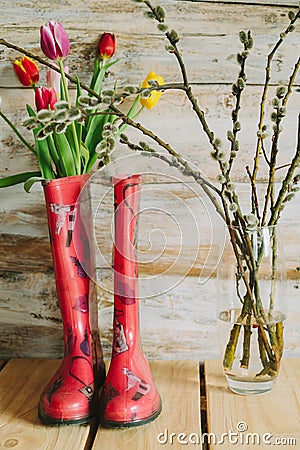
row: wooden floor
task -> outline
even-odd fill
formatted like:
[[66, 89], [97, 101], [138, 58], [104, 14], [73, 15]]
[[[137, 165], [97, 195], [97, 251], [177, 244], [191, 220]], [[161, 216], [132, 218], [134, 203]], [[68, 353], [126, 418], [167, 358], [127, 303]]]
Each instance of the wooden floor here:
[[121, 430], [102, 429], [96, 421], [87, 426], [70, 426], [58, 427], [42, 426], [37, 416], [37, 405], [40, 393], [46, 383], [59, 364], [59, 360], [31, 359], [13, 359], [5, 363], [0, 363], [0, 449], [35, 450], [53, 449], [58, 450], [110, 450], [115, 449], [132, 450], [180, 449], [184, 448], [211, 449], [255, 449], [276, 448], [278, 444], [286, 449], [300, 449], [300, 360], [296, 359], [284, 360], [278, 382], [271, 393], [249, 397], [235, 395], [227, 389], [219, 361], [208, 361], [199, 369], [199, 364], [195, 361], [159, 361], [151, 362], [152, 371], [163, 402], [163, 410], [160, 416], [152, 423], [139, 427]]

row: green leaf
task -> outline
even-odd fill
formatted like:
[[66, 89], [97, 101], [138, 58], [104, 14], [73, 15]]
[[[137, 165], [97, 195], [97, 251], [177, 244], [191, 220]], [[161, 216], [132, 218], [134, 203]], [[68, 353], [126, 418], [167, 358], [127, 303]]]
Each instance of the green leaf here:
[[[74, 138], [75, 136], [77, 137], [76, 125], [73, 121], [73, 123], [69, 125], [64, 133], [60, 135], [65, 137], [66, 141], [67, 142], [72, 154], [73, 163], [76, 171], [76, 163], [77, 159], [76, 146]], [[78, 174], [80, 173], [75, 172], [74, 175]], [[78, 146], [79, 144], [78, 140], [77, 138]]]
[[33, 110], [29, 104], [26, 104], [26, 108], [28, 113], [30, 117], [35, 117], [36, 115], [35, 111]]
[[107, 71], [111, 66], [115, 64], [119, 61], [120, 61], [121, 58], [119, 58], [114, 60], [113, 60], [109, 62], [104, 66], [103, 66], [102, 70], [103, 70]]
[[[137, 95], [137, 96], [133, 104], [129, 110], [127, 114], [127, 117], [131, 119], [133, 118], [135, 119], [139, 114], [143, 108], [142, 107], [140, 111], [138, 111], [138, 107], [140, 104], [140, 95]], [[116, 137], [118, 137], [128, 126], [128, 124], [124, 123], [118, 130]]]
[[33, 184], [37, 182], [42, 181], [45, 179], [42, 177], [35, 176], [35, 177], [28, 178], [24, 184], [24, 190], [28, 193], [29, 193], [31, 188]]
[[4, 178], [0, 179], [0, 188], [2, 188], [7, 187], [26, 182], [29, 178], [34, 177], [39, 177], [41, 176], [41, 172], [37, 171], [35, 172], [26, 172], [9, 176]]
[[91, 170], [98, 157], [98, 154], [95, 152], [91, 155], [86, 168], [84, 173], [89, 173]]
[[38, 157], [40, 169], [43, 177], [46, 179], [51, 179], [55, 178], [54, 171], [53, 173], [52, 167], [51, 158], [47, 142], [48, 141], [44, 140], [40, 141], [36, 140], [37, 157]]
[[90, 85], [90, 87], [93, 91], [94, 89], [95, 83], [98, 77], [100, 69], [99, 60], [98, 58], [95, 58], [94, 62], [94, 66], [93, 75]]
[[93, 154], [97, 145], [102, 139], [102, 133], [104, 124], [108, 122], [110, 119], [111, 115], [105, 114], [100, 114], [92, 117], [90, 123], [88, 131], [84, 142], [85, 146], [89, 149], [90, 154]]
[[[75, 125], [77, 137], [78, 142], [81, 142], [82, 140], [82, 135], [83, 125], [79, 123], [76, 120]], [[76, 77], [77, 88], [76, 101], [76, 106], [79, 106], [78, 99], [82, 94], [82, 91], [78, 77]]]
[[85, 173], [90, 157], [89, 149], [87, 148], [83, 142], [80, 142], [80, 151], [81, 157], [83, 161], [83, 168], [82, 172]]
[[60, 158], [59, 157], [53, 138], [51, 135], [46, 138], [47, 140], [48, 147], [50, 152], [50, 154], [55, 165], [57, 176], [60, 177], [60, 178], [65, 176], [65, 174], [61, 166]]
[[119, 59], [118, 59], [108, 63], [102, 67], [101, 66], [98, 74], [95, 80], [93, 89], [97, 94], [101, 95], [102, 90], [102, 86], [103, 80], [105, 76], [106, 71], [113, 65], [119, 61]]
[[[56, 177], [52, 169], [52, 163], [50, 154], [47, 141], [45, 140], [39, 140], [35, 139], [35, 141], [38, 161], [42, 175], [45, 179], [52, 179]], [[26, 106], [28, 113], [30, 117], [35, 117], [36, 115], [35, 111], [31, 107], [28, 103]], [[33, 130], [34, 139], [38, 132], [42, 127], [41, 125]]]
[[76, 103], [77, 107], [79, 105], [78, 100], [78, 99], [82, 94], [82, 90], [80, 85], [80, 81], [78, 77], [76, 77], [76, 84], [77, 88], [76, 99]]
[[53, 135], [54, 140], [60, 159], [63, 168], [65, 172], [66, 176], [72, 176], [77, 174], [76, 172], [76, 168], [74, 162], [73, 153], [68, 141], [65, 135], [63, 134], [58, 134], [54, 132]]

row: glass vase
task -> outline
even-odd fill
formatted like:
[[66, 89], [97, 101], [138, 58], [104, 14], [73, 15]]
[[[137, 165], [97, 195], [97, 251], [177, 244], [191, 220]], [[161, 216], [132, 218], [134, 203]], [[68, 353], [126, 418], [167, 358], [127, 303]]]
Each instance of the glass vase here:
[[217, 271], [218, 291], [218, 332], [219, 340], [222, 351], [222, 362], [229, 389], [235, 393], [247, 395], [263, 393], [272, 390], [278, 375], [283, 351], [283, 326], [286, 315], [286, 271], [284, 262], [283, 249], [278, 227], [274, 226], [249, 229], [228, 227], [228, 234]]

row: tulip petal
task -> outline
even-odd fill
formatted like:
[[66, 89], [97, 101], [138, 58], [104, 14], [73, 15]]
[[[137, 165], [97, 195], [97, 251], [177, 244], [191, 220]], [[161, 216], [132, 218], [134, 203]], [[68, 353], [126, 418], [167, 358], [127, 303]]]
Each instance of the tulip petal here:
[[[140, 102], [142, 106], [146, 107], [147, 109], [151, 109], [156, 105], [160, 98], [162, 94], [162, 92], [154, 90], [155, 91], [152, 91], [150, 96], [146, 98], [140, 98]], [[149, 82], [149, 80], [154, 80], [156, 81], [158, 85], [163, 85], [164, 81], [163, 77], [159, 75], [152, 71], [148, 73], [148, 74], [142, 85], [143, 89], [144, 88], [150, 87]]]
[[52, 69], [49, 69], [47, 72], [46, 76], [47, 86], [48, 88], [53, 87], [58, 94], [60, 91], [60, 81], [61, 77], [60, 73]]
[[60, 57], [67, 57], [70, 51], [70, 43], [66, 32], [62, 24], [58, 21], [54, 23], [54, 31], [53, 29], [54, 34], [54, 38], [57, 45], [57, 50], [59, 54]]
[[37, 110], [40, 111], [42, 109], [44, 109], [44, 105], [42, 93], [42, 88], [37, 88], [35, 91], [35, 102]]
[[105, 32], [101, 36], [98, 42], [98, 54], [101, 60], [102, 59], [110, 59], [113, 55], [115, 53], [116, 45], [116, 39], [114, 34]]
[[23, 57], [21, 60], [24, 69], [29, 75], [31, 84], [36, 84], [39, 80], [39, 70], [37, 64], [31, 59], [27, 57]]
[[37, 110], [39, 111], [43, 109], [48, 109], [49, 107], [53, 110], [54, 109], [54, 105], [57, 101], [57, 98], [56, 93], [54, 88], [52, 88], [48, 89], [48, 88], [44, 86], [42, 87], [38, 87], [35, 91], [35, 101]]
[[52, 87], [51, 86], [48, 90], [48, 104], [51, 110], [54, 110], [54, 106], [57, 101], [57, 97], [55, 89]]
[[31, 85], [30, 81], [30, 77], [28, 73], [25, 70], [20, 60], [16, 60], [13, 64], [14, 70], [19, 80], [23, 86], [29, 86]]
[[40, 39], [41, 48], [43, 52], [48, 58], [52, 60], [56, 60], [59, 56], [57, 50], [56, 45], [53, 34], [52, 33], [49, 26], [45, 25], [40, 27], [40, 31], [41, 41]]

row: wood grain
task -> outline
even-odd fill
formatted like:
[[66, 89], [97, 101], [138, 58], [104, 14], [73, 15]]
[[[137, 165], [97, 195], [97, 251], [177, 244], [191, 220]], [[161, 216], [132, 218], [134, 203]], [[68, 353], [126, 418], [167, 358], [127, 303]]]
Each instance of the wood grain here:
[[72, 448], [80, 450], [84, 450], [90, 427], [86, 426], [52, 427], [41, 425], [37, 415], [37, 407], [40, 394], [59, 364], [58, 360], [50, 360], [32, 359], [26, 360], [18, 359], [9, 361], [0, 373], [0, 382], [1, 386], [0, 395], [0, 418], [1, 422], [0, 433], [0, 449], [15, 448], [22, 450], [26, 450], [30, 449], [37, 450]]
[[[82, 79], [89, 80], [93, 65], [93, 59], [98, 38], [103, 31], [117, 32], [118, 57], [122, 57], [117, 70], [113, 67], [112, 74], [117, 74], [121, 84], [136, 83], [144, 79], [146, 74], [153, 69], [164, 76], [166, 80], [180, 80], [176, 60], [164, 50], [165, 42], [161, 33], [157, 31], [156, 24], [144, 17], [145, 7], [134, 2], [118, 0], [112, 3], [108, 0], [101, 1], [101, 9], [97, 0], [91, 0], [87, 5], [77, 0], [72, 3], [72, 7], [55, 2], [40, 1], [38, 5], [27, 6], [20, 0], [16, 0], [8, 6], [6, 0], [0, 0], [1, 12], [0, 24], [3, 37], [41, 55], [39, 47], [39, 26], [53, 17], [63, 22], [71, 41], [72, 50], [67, 62], [71, 73], [80, 75]], [[252, 83], [263, 83], [265, 58], [270, 49], [271, 42], [275, 44], [281, 31], [285, 30], [288, 24], [287, 12], [297, 6], [294, 2], [282, 1], [280, 5], [266, 5], [260, 1], [255, 4], [236, 2], [199, 2], [164, 0], [159, 2], [167, 11], [167, 23], [183, 37], [180, 47], [184, 53], [191, 81], [198, 83], [231, 83], [236, 70], [235, 56], [240, 47], [238, 36], [239, 31], [251, 29], [255, 39], [254, 58], [249, 61], [248, 80]], [[294, 55], [299, 54], [299, 28], [288, 39], [288, 45], [284, 45], [275, 60], [275, 68], [272, 81], [277, 82], [286, 78], [294, 62]], [[12, 74], [11, 63], [16, 57], [16, 51], [3, 49], [0, 65], [1, 86], [18, 86], [17, 78]], [[23, 21], [16, 21], [16, 9]]]
[[[297, 448], [300, 437], [300, 408], [299, 397], [300, 387], [299, 383], [300, 377], [300, 360], [287, 360], [283, 359], [279, 377], [274, 389], [269, 393], [253, 396], [243, 396], [231, 393], [226, 385], [226, 381], [223, 375], [220, 361], [205, 361], [205, 371], [207, 391], [209, 433], [215, 433], [217, 439], [216, 443], [221, 441], [222, 433], [237, 433], [234, 437], [241, 442], [241, 435], [246, 439], [247, 433], [257, 433], [260, 439], [260, 443], [256, 440], [252, 448], [267, 449], [271, 444], [276, 445], [276, 439], [294, 438], [289, 446], [286, 441], [278, 441], [278, 445], [283, 444], [287, 449]], [[229, 450], [237, 448], [236, 443], [230, 442], [229, 438], [225, 436], [225, 444], [212, 443], [211, 449], [220, 449], [225, 447]], [[247, 427], [247, 431], [241, 432], [236, 428], [240, 422], [244, 422]], [[269, 442], [263, 442], [264, 437], [267, 433], [271, 435]]]
[[[145, 110], [140, 117], [141, 122], [148, 128], [167, 142], [187, 160], [193, 164], [206, 176], [215, 182], [218, 172], [218, 165], [210, 156], [211, 149], [208, 140], [194, 114], [189, 103], [183, 95], [175, 91], [169, 91], [164, 93], [154, 111]], [[236, 182], [248, 182], [248, 176], [246, 170], [246, 165], [252, 166], [256, 143], [256, 135], [259, 113], [259, 106], [262, 88], [257, 86], [248, 86], [244, 91], [240, 121], [242, 129], [238, 136], [241, 149], [234, 163], [232, 175], [232, 180]], [[205, 111], [208, 124], [217, 137], [222, 140], [224, 153], [229, 154], [230, 146], [226, 136], [228, 130], [232, 128], [231, 117], [231, 111], [233, 107], [233, 99], [231, 93], [231, 84], [224, 86], [194, 86], [194, 92], [201, 108]], [[37, 164], [34, 156], [15, 138], [13, 132], [1, 121], [0, 134], [1, 162], [0, 169], [0, 177], [24, 171], [37, 169]], [[296, 143], [297, 116], [299, 111], [299, 93], [294, 92], [289, 99], [287, 115], [282, 124], [283, 128], [279, 144], [278, 166], [285, 164], [290, 160], [295, 151]], [[32, 136], [22, 125], [22, 121], [26, 116], [25, 103], [34, 105], [33, 94], [30, 90], [10, 90], [0, 89], [4, 110], [13, 122], [17, 123], [27, 139], [32, 142]], [[162, 162], [158, 163], [152, 158], [139, 157], [134, 153], [128, 150], [126, 146], [119, 144], [113, 155], [113, 160], [118, 160], [128, 154], [132, 155], [134, 160], [134, 169], [138, 171], [155, 171], [159, 170], [161, 174], [169, 173], [168, 166]], [[270, 117], [272, 110], [272, 100], [275, 95], [275, 87], [271, 87], [266, 107], [266, 120], [269, 136], [266, 140], [265, 146], [267, 151], [270, 147], [272, 132], [272, 124]], [[154, 143], [136, 131], [128, 128], [125, 132], [134, 143], [144, 140], [155, 147]], [[268, 166], [262, 159], [258, 176], [261, 182], [265, 182], [268, 175]], [[11, 197], [15, 194], [13, 189], [0, 191], [1, 198]], [[106, 180], [115, 166], [106, 167], [100, 176]], [[276, 172], [276, 178], [281, 179], [285, 175], [286, 168]], [[127, 110], [132, 103], [128, 102], [128, 107], [125, 103], [122, 109]], [[174, 170], [173, 174], [178, 177], [178, 171]], [[157, 180], [153, 175], [152, 179]]]
[[[160, 438], [162, 443], [166, 440], [166, 448], [182, 449], [182, 445], [178, 442], [177, 438], [180, 433], [184, 433], [188, 436], [192, 433], [196, 433], [201, 440], [200, 417], [200, 395], [199, 366], [196, 361], [152, 361], [151, 368], [155, 382], [162, 398], [163, 409], [159, 417], [153, 422], [143, 426], [127, 429], [109, 429], [99, 428], [92, 450], [107, 450], [121, 448], [124, 450], [141, 449], [146, 450], [158, 450], [165, 446], [158, 442], [158, 438], [161, 432]], [[171, 438], [170, 444], [170, 433], [175, 433], [176, 437]], [[200, 444], [196, 448], [203, 448]], [[188, 439], [181, 436], [181, 439]]]
[[[139, 218], [139, 256], [140, 273], [173, 275], [209, 276], [214, 272], [218, 259], [218, 253], [224, 241], [225, 232], [221, 222], [209, 201], [196, 183], [189, 183], [175, 171], [165, 170], [159, 177], [159, 166], [145, 169], [141, 197], [141, 208]], [[18, 272], [52, 272], [52, 263], [43, 195], [39, 187], [32, 193], [28, 195], [20, 187], [12, 189], [16, 195], [7, 198], [7, 191], [0, 191], [0, 197], [3, 192], [2, 210], [0, 214], [1, 233], [0, 238], [0, 269]], [[97, 249], [97, 265], [98, 269], [111, 267], [113, 208], [113, 193], [109, 181], [112, 173], [125, 167], [125, 160], [119, 160], [119, 169], [117, 163], [107, 170], [106, 176], [102, 177], [102, 173], [93, 175], [92, 195], [95, 235], [91, 237]], [[300, 229], [298, 225], [300, 217], [299, 201], [300, 195], [286, 206], [281, 223], [288, 278], [299, 279], [300, 273], [296, 268], [300, 266], [299, 255]], [[249, 195], [244, 184], [240, 183], [236, 187], [245, 214], [249, 214]], [[260, 198], [264, 195], [266, 185], [261, 185], [259, 190]], [[128, 165], [135, 166], [134, 154], [129, 160]], [[40, 281], [33, 274], [32, 283]], [[45, 291], [50, 287], [45, 284]], [[52, 297], [55, 292], [48, 292]], [[153, 176], [157, 179], [154, 184]], [[106, 179], [108, 184], [102, 183]], [[290, 228], [287, 234], [286, 227]]]
[[[161, 162], [130, 153], [120, 144], [114, 154], [114, 162], [102, 172], [93, 176], [95, 216], [95, 238], [99, 251], [97, 258], [100, 306], [99, 313], [105, 355], [110, 356], [112, 311], [111, 275], [112, 197], [109, 189], [111, 174], [125, 170], [143, 172], [145, 190], [142, 197], [143, 212], [140, 222], [140, 290], [146, 298], [141, 301], [141, 309], [147, 320], [143, 322], [145, 348], [151, 358], [188, 358], [199, 359], [216, 356], [214, 311], [215, 291], [214, 281], [199, 285], [198, 276], [207, 277], [213, 272], [217, 258], [217, 215], [191, 181]], [[166, 8], [169, 27], [178, 30], [181, 39], [179, 46], [183, 53], [195, 94], [211, 128], [223, 142], [223, 150], [228, 151], [226, 132], [231, 126], [232, 95], [230, 86], [237, 76], [236, 52], [240, 49], [238, 34], [241, 29], [252, 30], [255, 44], [248, 61], [248, 85], [242, 99], [240, 143], [242, 147], [234, 166], [233, 177], [245, 206], [248, 200], [246, 164], [252, 163], [258, 119], [258, 110], [265, 71], [265, 57], [288, 22], [288, 12], [298, 6], [298, 0], [207, 1], [161, 0], [161, 5]], [[62, 332], [56, 296], [42, 189], [36, 185], [28, 195], [18, 186], [0, 191], [0, 356], [41, 356], [56, 357], [62, 354]], [[39, 26], [50, 19], [61, 20], [71, 40], [71, 53], [67, 60], [70, 72], [88, 83], [90, 79], [98, 36], [104, 31], [116, 32], [117, 38], [117, 57], [122, 58], [111, 70], [106, 82], [109, 87], [117, 77], [120, 86], [127, 84], [138, 85], [150, 69], [162, 74], [166, 82], [179, 81], [178, 64], [164, 49], [164, 39], [152, 21], [145, 18], [143, 6], [131, 1], [90, 0], [87, 4], [78, 0], [30, 3], [19, 0], [0, 0], [0, 36], [39, 54]], [[219, 169], [211, 158], [207, 139], [200, 129], [188, 102], [179, 91], [166, 91], [154, 111], [144, 111], [140, 121], [171, 144], [189, 161], [193, 162], [214, 183]], [[286, 350], [293, 355], [300, 355], [299, 318], [299, 292], [300, 195], [284, 211], [282, 219], [289, 285], [289, 300], [293, 313], [287, 333]], [[34, 104], [32, 89], [21, 88], [12, 68], [12, 63], [19, 54], [0, 45], [0, 93], [3, 111], [17, 124], [28, 139], [32, 136], [21, 124], [26, 115], [25, 103]], [[0, 177], [38, 168], [34, 158], [15, 137], [5, 123], [0, 121]], [[286, 83], [300, 48], [300, 29], [297, 25], [295, 32], [290, 34], [273, 61], [270, 94], [267, 104], [268, 123], [277, 84]], [[280, 141], [279, 164], [285, 164], [294, 152], [296, 144], [296, 122], [299, 109], [299, 93], [295, 90], [290, 99]], [[267, 164], [258, 173], [263, 188], [267, 177]], [[128, 137], [136, 142], [144, 138], [133, 130], [127, 130]], [[285, 171], [281, 170], [276, 173], [278, 188]], [[42, 68], [40, 85], [45, 84], [45, 72]], [[129, 101], [121, 106], [126, 109], [130, 105]], [[295, 86], [300, 87], [299, 75]]]
[[[143, 349], [151, 360], [158, 359], [190, 359], [202, 361], [206, 358], [219, 358], [220, 352], [217, 340], [216, 327], [217, 293], [215, 280], [211, 279], [205, 282], [197, 277], [163, 276], [149, 276], [145, 274], [140, 279], [139, 288], [142, 298], [140, 302], [140, 323]], [[37, 273], [36, 277], [41, 277], [41, 284], [27, 289], [32, 283], [32, 277], [27, 280], [25, 273], [22, 284], [0, 285], [3, 297], [5, 301], [0, 321], [0, 332], [1, 352], [4, 358], [17, 357], [61, 357], [63, 353], [63, 340], [60, 314], [57, 304], [47, 300], [43, 286], [43, 276]], [[98, 276], [99, 323], [102, 344], [106, 361], [110, 360], [111, 355], [113, 312], [112, 275], [110, 270], [100, 269]], [[300, 340], [299, 283], [290, 281], [286, 293], [288, 316], [284, 329], [285, 347], [285, 356], [298, 357]], [[55, 288], [54, 280], [49, 276], [48, 282]], [[20, 294], [23, 290], [27, 293], [20, 298]]]

